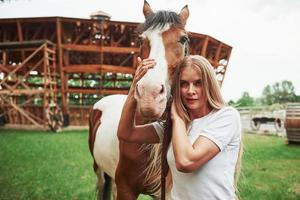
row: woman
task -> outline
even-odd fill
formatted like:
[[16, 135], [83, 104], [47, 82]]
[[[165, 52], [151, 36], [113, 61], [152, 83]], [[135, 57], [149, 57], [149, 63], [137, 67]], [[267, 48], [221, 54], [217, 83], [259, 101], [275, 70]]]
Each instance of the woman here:
[[[234, 108], [225, 106], [216, 77], [210, 64], [204, 57], [198, 56], [188, 56], [184, 60], [179, 69], [175, 74], [174, 81], [173, 101], [171, 110], [172, 128], [172, 137], [167, 154], [167, 160], [171, 171], [173, 183], [171, 191], [171, 199], [190, 200], [222, 199], [231, 200], [236, 199], [236, 192], [234, 179], [238, 173], [241, 154], [241, 126], [239, 113]], [[151, 59], [146, 59], [142, 61], [138, 59], [139, 65], [125, 104], [122, 113], [118, 129], [118, 138], [129, 142], [146, 143], [156, 143], [162, 140], [164, 130], [162, 126], [157, 122], [140, 126], [135, 126], [134, 121], [136, 102], [133, 95], [136, 82], [146, 73], [148, 69], [154, 67], [155, 61]]]

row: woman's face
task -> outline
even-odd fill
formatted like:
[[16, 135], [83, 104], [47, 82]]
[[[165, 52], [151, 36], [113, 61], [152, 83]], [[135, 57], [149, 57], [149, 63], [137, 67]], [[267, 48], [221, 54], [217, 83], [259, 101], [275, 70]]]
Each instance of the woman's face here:
[[190, 117], [195, 118], [201, 117], [207, 114], [208, 103], [207, 102], [207, 98], [204, 91], [200, 72], [194, 69], [194, 67], [185, 67], [182, 72], [180, 78], [180, 93], [183, 104], [185, 105], [189, 113]]

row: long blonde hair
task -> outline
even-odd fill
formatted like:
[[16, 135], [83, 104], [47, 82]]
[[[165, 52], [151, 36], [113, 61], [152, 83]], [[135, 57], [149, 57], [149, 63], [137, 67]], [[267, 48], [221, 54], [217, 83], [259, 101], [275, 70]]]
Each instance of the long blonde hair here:
[[[175, 73], [174, 78], [172, 91], [173, 95], [173, 100], [178, 113], [181, 118], [185, 121], [186, 125], [190, 124], [191, 120], [187, 110], [182, 101], [180, 93], [180, 80], [183, 69], [189, 67], [193, 68], [201, 74], [202, 81], [204, 92], [207, 98], [207, 102], [209, 107], [216, 111], [220, 109], [225, 106], [225, 102], [221, 94], [220, 86], [216, 78], [213, 68], [207, 59], [201, 56], [197, 55], [191, 55], [185, 57], [182, 63]], [[243, 151], [243, 146], [242, 142], [241, 142], [236, 165], [235, 170], [234, 182], [237, 194], [238, 196], [237, 184], [240, 172], [241, 167], [241, 163]]]
[[221, 94], [220, 87], [216, 78], [215, 74], [211, 65], [204, 57], [197, 55], [191, 55], [186, 57], [185, 57], [182, 63], [178, 69], [175, 73], [174, 81], [173, 86], [173, 100], [176, 106], [179, 115], [188, 125], [191, 121], [191, 120], [185, 107], [182, 101], [180, 93], [180, 80], [183, 69], [189, 67], [193, 68], [201, 74], [202, 78], [202, 82], [204, 91], [208, 101], [208, 106], [214, 110], [218, 110], [222, 108], [225, 104]]

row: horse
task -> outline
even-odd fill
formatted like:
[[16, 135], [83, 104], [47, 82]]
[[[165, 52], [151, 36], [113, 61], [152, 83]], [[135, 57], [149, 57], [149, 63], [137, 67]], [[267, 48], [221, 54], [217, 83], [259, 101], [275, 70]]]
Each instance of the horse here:
[[[160, 187], [161, 163], [160, 157], [161, 153], [161, 144], [147, 145], [119, 141], [117, 137], [117, 130], [120, 117], [123, 106], [126, 99], [126, 95], [108, 95], [95, 103], [90, 114], [89, 123], [89, 148], [94, 160], [94, 170], [98, 178], [97, 187], [102, 192], [97, 194], [99, 199], [110, 199], [110, 190], [113, 190], [113, 198], [120, 200], [130, 200], [137, 199], [139, 194], [146, 194], [152, 196], [155, 200], [161, 197]], [[137, 31], [142, 41], [141, 51], [144, 58], [149, 57], [155, 59], [156, 65], [153, 69], [149, 69], [142, 79], [137, 83], [134, 96], [137, 102], [136, 118], [135, 119], [137, 124], [143, 124], [154, 120], [158, 120], [163, 114], [166, 108], [166, 103], [170, 96], [170, 90], [172, 82], [172, 75], [184, 57], [188, 52], [188, 34], [185, 27], [189, 14], [188, 6], [184, 6], [179, 13], [164, 10], [153, 12], [148, 2], [144, 0], [143, 11], [146, 20], [138, 26]]]

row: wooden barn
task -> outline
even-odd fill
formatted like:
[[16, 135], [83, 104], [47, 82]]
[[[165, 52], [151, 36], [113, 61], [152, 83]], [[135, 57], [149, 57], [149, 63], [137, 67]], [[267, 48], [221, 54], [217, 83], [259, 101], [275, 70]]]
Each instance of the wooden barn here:
[[[104, 95], [113, 94], [127, 94], [136, 66], [136, 57], [140, 55], [140, 45], [137, 40], [136, 28], [138, 23], [119, 21], [110, 21], [109, 18], [94, 17], [89, 19], [53, 17], [0, 19], [0, 125], [6, 125], [14, 127], [20, 127], [20, 125], [34, 125], [46, 129], [50, 119], [46, 111], [53, 112], [52, 107], [57, 107], [62, 114], [64, 126], [73, 125], [83, 126], [88, 124], [89, 111], [93, 103]], [[222, 84], [230, 56], [232, 47], [210, 36], [197, 33], [190, 32], [190, 53], [205, 56], [214, 67], [220, 84]]]

